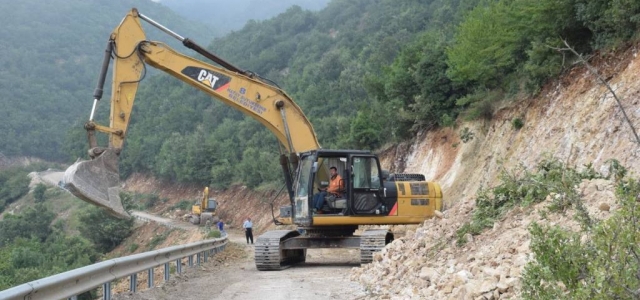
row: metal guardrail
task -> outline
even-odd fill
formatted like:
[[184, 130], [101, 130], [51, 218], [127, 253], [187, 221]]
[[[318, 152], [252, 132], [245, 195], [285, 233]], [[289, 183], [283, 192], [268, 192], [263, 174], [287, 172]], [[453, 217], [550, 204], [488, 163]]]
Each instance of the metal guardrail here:
[[148, 271], [148, 288], [153, 287], [153, 269], [164, 264], [164, 280], [169, 280], [171, 262], [176, 262], [176, 273], [182, 273], [182, 258], [188, 258], [188, 265], [193, 267], [195, 255], [197, 265], [208, 260], [208, 256], [223, 251], [228, 242], [226, 234], [220, 238], [183, 245], [169, 247], [105, 261], [23, 284], [0, 292], [0, 299], [4, 300], [45, 299], [63, 299], [68, 298], [75, 299], [77, 295], [95, 288], [102, 286], [104, 300], [111, 300], [111, 282], [118, 279], [128, 276], [130, 277], [130, 290], [135, 293], [137, 285], [137, 274], [144, 271]]

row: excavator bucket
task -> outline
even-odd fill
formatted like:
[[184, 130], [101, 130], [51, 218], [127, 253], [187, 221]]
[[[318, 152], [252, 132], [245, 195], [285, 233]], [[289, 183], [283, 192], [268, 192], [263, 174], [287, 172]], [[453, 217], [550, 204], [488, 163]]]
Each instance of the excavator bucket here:
[[118, 160], [118, 156], [113, 149], [107, 149], [101, 155], [94, 159], [89, 161], [78, 161], [72, 165], [66, 170], [63, 178], [64, 186], [68, 190], [74, 195], [84, 201], [104, 208], [112, 215], [119, 218], [129, 218], [130, 216], [125, 210], [122, 204], [119, 196], [120, 190], [119, 183]]

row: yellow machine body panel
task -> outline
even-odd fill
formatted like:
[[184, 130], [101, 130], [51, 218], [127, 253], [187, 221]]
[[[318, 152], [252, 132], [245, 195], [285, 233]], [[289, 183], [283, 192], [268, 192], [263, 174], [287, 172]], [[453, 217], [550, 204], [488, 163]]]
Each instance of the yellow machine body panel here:
[[397, 182], [396, 184], [398, 189], [397, 210], [396, 216], [422, 216], [423, 218], [433, 216], [435, 210], [441, 210], [442, 204], [442, 192], [438, 184], [431, 182]]
[[192, 207], [191, 213], [196, 215], [200, 215], [202, 212], [201, 206], [198, 204], [194, 205]]

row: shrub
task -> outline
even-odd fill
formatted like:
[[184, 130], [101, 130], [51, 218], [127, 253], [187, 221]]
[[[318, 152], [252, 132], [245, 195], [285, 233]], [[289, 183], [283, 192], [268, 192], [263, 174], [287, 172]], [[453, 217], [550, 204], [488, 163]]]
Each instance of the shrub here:
[[513, 118], [511, 124], [512, 122], [512, 125], [515, 130], [519, 130], [524, 126], [524, 122], [523, 121], [521, 118]]
[[477, 236], [486, 228], [490, 227], [509, 210], [517, 205], [526, 206], [543, 201], [552, 193], [556, 195], [551, 199], [550, 212], [560, 212], [570, 207], [574, 207], [577, 211], [577, 217], [583, 227], [590, 227], [592, 222], [583, 206], [579, 196], [574, 187], [583, 179], [604, 178], [602, 174], [595, 172], [591, 165], [586, 165], [584, 170], [580, 172], [573, 168], [567, 167], [557, 159], [544, 159], [537, 165], [537, 172], [533, 173], [521, 167], [513, 172], [503, 170], [499, 176], [500, 183], [492, 189], [480, 189], [477, 195], [475, 207], [471, 220], [459, 228], [456, 233], [458, 245], [463, 245], [466, 241], [464, 237], [467, 232]]
[[155, 194], [146, 194], [148, 195], [143, 195], [143, 200], [145, 208], [148, 209], [153, 207], [161, 200], [159, 196]]
[[194, 201], [185, 200], [181, 200], [181, 201], [173, 206], [172, 207], [171, 209], [174, 210], [178, 209], [183, 210], [190, 210], [192, 205], [193, 205], [192, 202]]
[[168, 230], [170, 231], [164, 232], [165, 233], [155, 235], [151, 240], [148, 245], [148, 250], [152, 250], [154, 249], [160, 244], [166, 240], [166, 239], [173, 230]]
[[44, 202], [45, 200], [45, 193], [47, 189], [47, 187], [46, 185], [42, 183], [38, 183], [34, 189], [33, 193], [35, 201], [38, 202]]
[[133, 232], [134, 218], [121, 219], [105, 214], [101, 208], [90, 206], [84, 211], [80, 213], [79, 221], [85, 225], [80, 227], [80, 231], [82, 235], [93, 243], [97, 250], [103, 253], [111, 251]]
[[640, 215], [640, 182], [635, 179], [619, 181], [616, 191], [617, 200], [620, 206], [611, 218], [596, 225], [591, 229], [583, 229], [579, 232], [572, 232], [556, 226], [543, 226], [533, 223], [530, 229], [532, 238], [531, 247], [536, 259], [526, 265], [522, 276], [523, 298], [528, 299], [638, 299], [637, 292], [640, 288], [640, 277], [637, 272], [640, 268], [640, 223], [637, 219]]
[[217, 230], [212, 230], [208, 232], [204, 239], [208, 239], [219, 238], [221, 237], [221, 232]]
[[131, 253], [135, 252], [139, 247], [140, 246], [136, 243], [131, 244], [128, 248], [128, 251]]
[[14, 202], [29, 192], [29, 187], [30, 179], [27, 174], [29, 173], [21, 168], [13, 168], [0, 171], [0, 204], [4, 204], [0, 207], [0, 211], [4, 210], [4, 206], [8, 205]]
[[460, 131], [460, 137], [463, 143], [466, 143], [474, 139], [474, 134], [467, 126]]

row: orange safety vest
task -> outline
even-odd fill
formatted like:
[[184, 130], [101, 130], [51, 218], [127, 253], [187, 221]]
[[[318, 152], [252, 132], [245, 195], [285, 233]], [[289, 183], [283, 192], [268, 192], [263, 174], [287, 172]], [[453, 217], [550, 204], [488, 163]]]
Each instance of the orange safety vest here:
[[340, 195], [342, 190], [344, 190], [344, 181], [342, 181], [342, 179], [340, 175], [336, 174], [336, 176], [335, 177], [330, 179], [330, 182], [328, 188], [328, 192], [334, 194]]

